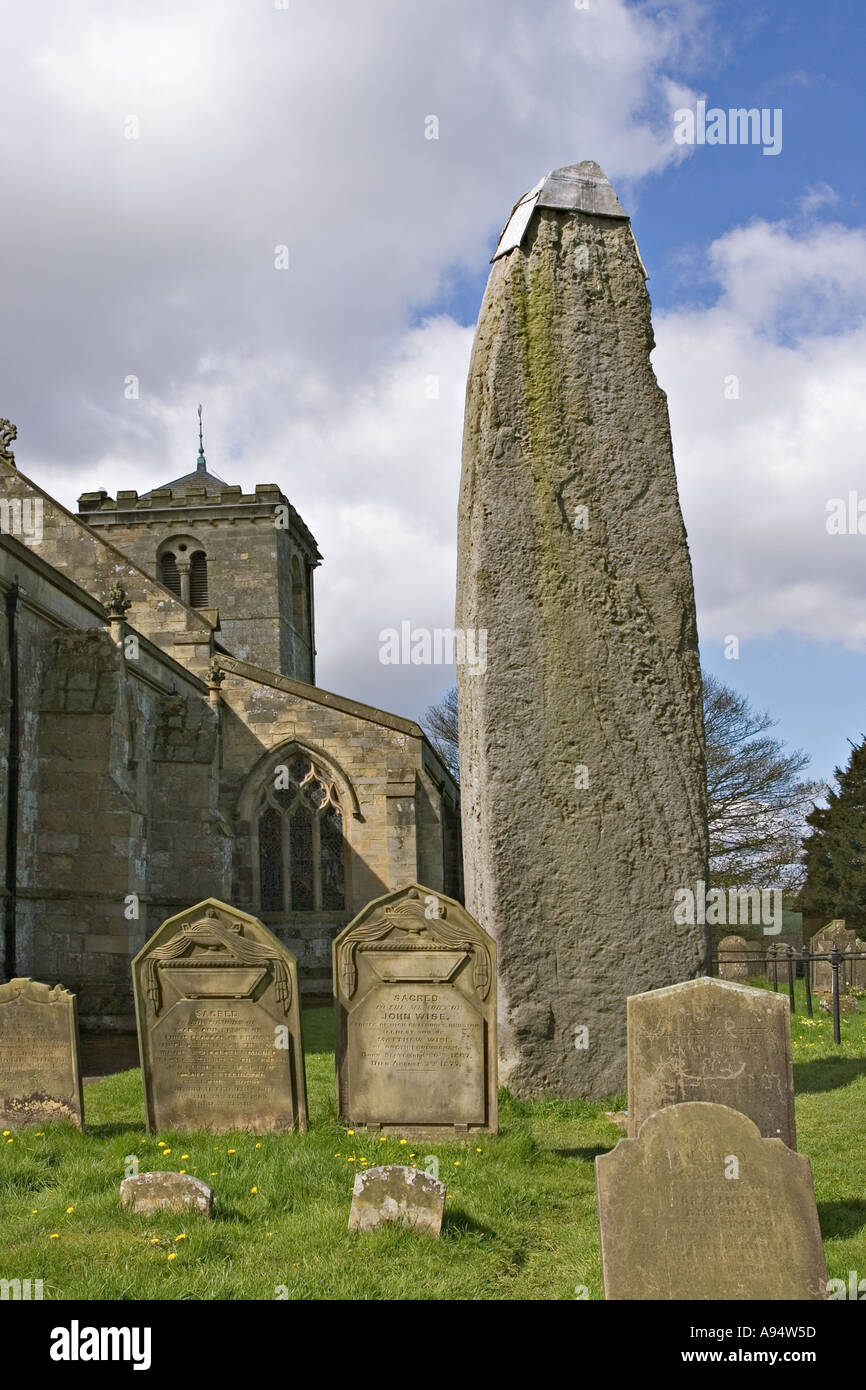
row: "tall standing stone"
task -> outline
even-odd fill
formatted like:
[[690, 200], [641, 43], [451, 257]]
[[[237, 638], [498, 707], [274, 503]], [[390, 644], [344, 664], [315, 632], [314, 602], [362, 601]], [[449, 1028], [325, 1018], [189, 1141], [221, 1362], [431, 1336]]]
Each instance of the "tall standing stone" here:
[[517, 206], [499, 244], [482, 306], [468, 380], [459, 518], [457, 624], [467, 650], [487, 658], [458, 664], [463, 832], [467, 907], [497, 938], [500, 963], [500, 1055], [505, 1080], [515, 1093], [610, 1094], [625, 1084], [625, 996], [697, 975], [708, 960], [704, 927], [674, 920], [675, 892], [706, 880], [707, 840], [701, 687], [692, 575], [677, 492], [666, 402], [649, 362], [653, 340], [644, 270], [628, 219], [599, 166], [588, 162], [553, 172]]

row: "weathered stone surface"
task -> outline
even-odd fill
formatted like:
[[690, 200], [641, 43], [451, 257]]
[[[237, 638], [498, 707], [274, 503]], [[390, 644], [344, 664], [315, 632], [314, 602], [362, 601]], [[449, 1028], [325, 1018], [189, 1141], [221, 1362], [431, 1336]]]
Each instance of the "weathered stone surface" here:
[[417, 884], [372, 901], [334, 942], [335, 1020], [338, 1105], [348, 1124], [434, 1138], [456, 1132], [497, 1128], [496, 1019], [496, 945], [460, 904]]
[[78, 1041], [76, 998], [59, 984], [53, 987], [27, 978], [15, 978], [0, 986], [0, 1124], [15, 1127], [65, 1121], [83, 1129], [83, 1108]]
[[167, 1129], [249, 1130], [259, 1132], [306, 1127], [306, 1087], [296, 964], [293, 956], [257, 919], [215, 899], [208, 899], [166, 921], [132, 962], [148, 1131]]
[[[855, 950], [856, 932], [847, 927], [844, 919], [834, 919], [810, 940], [810, 950], [815, 953], [829, 953], [835, 949], [846, 952]], [[832, 966], [829, 960], [811, 961], [811, 988], [814, 993], [832, 992]], [[840, 992], [852, 981], [852, 971], [857, 963], [852, 961], [843, 963], [840, 967], [839, 976]]]
[[628, 998], [628, 1095], [629, 1135], [635, 1138], [647, 1117], [664, 1107], [690, 1101], [707, 1101], [729, 1106], [752, 1118], [764, 1136], [779, 1138], [792, 1149], [796, 1147], [789, 1003], [787, 996], [707, 977]]
[[446, 1188], [442, 1182], [420, 1170], [400, 1165], [386, 1165], [369, 1168], [356, 1174], [348, 1226], [349, 1231], [372, 1231], [387, 1223], [401, 1224], [424, 1230], [437, 1237], [440, 1233], [444, 1212]]
[[193, 1211], [210, 1218], [213, 1205], [213, 1189], [202, 1181], [189, 1175], [165, 1171], [143, 1173], [124, 1179], [120, 1187], [120, 1205], [141, 1214], [161, 1209], [180, 1212]]
[[750, 956], [748, 944], [744, 938], [736, 936], [730, 936], [719, 941], [717, 950], [719, 959], [718, 969], [720, 978], [742, 983], [749, 983]]
[[605, 1297], [614, 1300], [818, 1300], [826, 1297], [826, 1269], [809, 1162], [776, 1139], [763, 1138], [750, 1118], [726, 1106], [697, 1101], [668, 1107], [646, 1118], [636, 1139], [622, 1139], [613, 1151], [595, 1159]]
[[[486, 663], [458, 663], [463, 833], [467, 908], [497, 939], [500, 964], [500, 1062], [505, 1082], [518, 1094], [610, 1095], [624, 1084], [626, 1062], [625, 997], [698, 974], [709, 963], [704, 928], [674, 921], [675, 892], [706, 880], [707, 843], [701, 686], [691, 568], [677, 492], [666, 403], [649, 362], [653, 341], [644, 271], [627, 218], [536, 206], [520, 244], [494, 261], [481, 311], [468, 380], [459, 512], [457, 626], [486, 648]], [[605, 176], [590, 162], [556, 174], [576, 178], [580, 168], [597, 182]]]

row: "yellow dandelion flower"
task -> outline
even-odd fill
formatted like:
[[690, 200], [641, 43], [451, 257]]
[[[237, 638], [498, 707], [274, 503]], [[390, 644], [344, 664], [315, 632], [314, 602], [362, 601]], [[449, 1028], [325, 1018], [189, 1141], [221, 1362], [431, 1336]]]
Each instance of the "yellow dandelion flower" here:
[[66, 1210], [66, 1214], [72, 1214], [75, 1210], [74, 1206], [69, 1206]]
[[342, 1156], [340, 1155], [342, 1154], [338, 1152], [334, 1154], [334, 1158]]
[[4, 1137], [8, 1136], [11, 1132], [7, 1129], [2, 1132], [3, 1136]]
[[177, 1258], [177, 1252], [172, 1252], [168, 1254], [167, 1258], [169, 1261]]
[[32, 1209], [30, 1214], [38, 1214], [38, 1209]]
[[233, 1148], [227, 1149], [227, 1153], [232, 1154], [236, 1153], [236, 1150]]
[[273, 1237], [274, 1232], [266, 1232], [266, 1237]]
[[347, 1162], [351, 1163], [355, 1162], [355, 1160], [354, 1156], [347, 1158]]
[[181, 1160], [184, 1160], [189, 1159], [189, 1154], [182, 1154], [181, 1156]]
[[250, 1190], [250, 1195], [257, 1194], [258, 1190], [257, 1186], [253, 1186]]
[[400, 1145], [406, 1145], [408, 1144], [408, 1140], [404, 1139], [400, 1139], [399, 1141]]
[[460, 1166], [460, 1161], [458, 1160], [459, 1161], [454, 1161], [454, 1165], [452, 1166]]
[[169, 1148], [165, 1148], [164, 1150], [163, 1148], [163, 1156], [167, 1156], [173, 1151]]
[[387, 1137], [385, 1136], [381, 1136], [379, 1142], [383, 1143], [387, 1142]]
[[255, 1145], [255, 1146], [257, 1149], [261, 1147], [261, 1143], [259, 1142], [258, 1141]]
[[60, 1238], [58, 1233], [52, 1233], [50, 1236], [51, 1239], [58, 1239]]
[[482, 1151], [483, 1150], [479, 1147], [476, 1147], [476, 1153], [481, 1153]]
[[186, 1170], [179, 1170], [179, 1171], [181, 1175], [185, 1175], [186, 1174]]
[[210, 1175], [212, 1176], [216, 1176], [219, 1174], [215, 1171], [211, 1171]]
[[175, 1242], [180, 1242], [178, 1241], [184, 1240], [188, 1238], [184, 1232], [175, 1237]]
[[159, 1238], [151, 1238], [150, 1242], [153, 1246], [155, 1244], [157, 1245], [160, 1243]]
[[10, 1138], [6, 1140], [7, 1144], [10, 1144], [15, 1141], [11, 1138]]
[[353, 1129], [347, 1129], [346, 1133], [350, 1136], [353, 1136], [355, 1132]]

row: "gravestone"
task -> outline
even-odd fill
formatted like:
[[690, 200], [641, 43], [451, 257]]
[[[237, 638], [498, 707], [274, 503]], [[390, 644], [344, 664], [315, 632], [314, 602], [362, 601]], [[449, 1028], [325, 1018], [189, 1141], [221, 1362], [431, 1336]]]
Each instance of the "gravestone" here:
[[416, 884], [372, 901], [334, 941], [334, 972], [337, 1090], [340, 1113], [350, 1125], [430, 1138], [497, 1128], [496, 1011], [496, 954], [493, 940], [458, 902]]
[[214, 1189], [202, 1181], [190, 1175], [164, 1171], [157, 1171], [138, 1174], [124, 1179], [120, 1187], [120, 1203], [122, 1207], [142, 1214], [163, 1209], [178, 1212], [191, 1211], [209, 1217], [212, 1213]]
[[296, 960], [257, 919], [215, 899], [209, 899], [165, 921], [132, 962], [137, 1021], [148, 1130], [189, 1129], [269, 1131], [306, 1127], [306, 1090]]
[[866, 989], [866, 943], [858, 938], [853, 942], [853, 951], [862, 959], [854, 960], [850, 963], [851, 973], [851, 978], [850, 982], [855, 989]]
[[737, 936], [729, 936], [719, 941], [717, 949], [719, 978], [748, 984], [750, 955], [748, 945], [744, 938]]
[[496, 936], [499, 965], [499, 1041], [503, 1081], [515, 1095], [608, 1096], [622, 1089], [626, 1072], [625, 996], [691, 977], [708, 967], [709, 941], [695, 911], [677, 915], [678, 893], [694, 894], [708, 878], [705, 742], [692, 570], [677, 490], [667, 404], [653, 372], [651, 309], [644, 268], [628, 216], [600, 166], [589, 160], [553, 170], [516, 204], [495, 253], [475, 335], [467, 387], [459, 509], [456, 626], [465, 646], [457, 661], [466, 908]]
[[[854, 930], [847, 928], [844, 919], [834, 919], [812, 938], [810, 944], [810, 951], [818, 953], [828, 953], [834, 949], [844, 952], [854, 949], [856, 934]], [[829, 960], [811, 961], [811, 988], [814, 993], [832, 993], [832, 966]], [[839, 986], [841, 992], [851, 980], [851, 973], [854, 962], [845, 962], [839, 968]]]
[[725, 1105], [697, 1102], [669, 1106], [648, 1117], [636, 1138], [621, 1140], [612, 1151], [595, 1159], [605, 1299], [612, 1300], [819, 1300], [827, 1297], [827, 1273], [808, 1157], [793, 1152], [778, 1139], [766, 1139], [748, 1117]]
[[400, 1165], [388, 1165], [369, 1168], [356, 1174], [348, 1226], [349, 1231], [371, 1231], [391, 1222], [424, 1230], [438, 1238], [443, 1220], [446, 1192], [444, 1184], [423, 1171]]
[[707, 1101], [729, 1106], [751, 1117], [765, 1137], [777, 1137], [792, 1149], [796, 1148], [789, 1002], [787, 996], [706, 977], [628, 998], [628, 1096], [629, 1136], [635, 1138], [645, 1118], [664, 1107], [690, 1101]]
[[28, 978], [15, 978], [0, 986], [0, 1123], [10, 1127], [43, 1125], [56, 1121], [65, 1121], [83, 1129], [83, 1105], [79, 1056], [76, 997], [60, 985], [52, 987]]

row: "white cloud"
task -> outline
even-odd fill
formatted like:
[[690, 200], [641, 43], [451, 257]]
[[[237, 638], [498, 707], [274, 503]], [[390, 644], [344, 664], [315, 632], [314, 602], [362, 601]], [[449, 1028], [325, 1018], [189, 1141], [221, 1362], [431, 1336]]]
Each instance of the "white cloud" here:
[[[47, 1], [10, 12], [4, 25], [4, 79], [0, 96], [0, 156], [4, 165], [4, 336], [7, 347], [4, 410], [19, 424], [18, 462], [69, 505], [86, 488], [147, 488], [188, 470], [195, 460], [195, 403], [204, 401], [206, 448], [211, 469], [234, 483], [280, 482], [318, 537], [327, 559], [318, 583], [320, 681], [407, 710], [421, 708], [444, 684], [438, 672], [390, 672], [385, 684], [374, 635], [396, 617], [433, 626], [453, 621], [455, 517], [463, 395], [470, 331], [443, 316], [415, 323], [455, 274], [481, 282], [490, 246], [516, 198], [552, 166], [596, 158], [633, 204], [638, 179], [684, 156], [672, 140], [672, 107], [689, 96], [681, 68], [709, 38], [701, 0], [646, 7], [613, 0], [579, 11], [566, 0], [439, 0], [434, 4], [292, 2], [287, 9], [222, 0], [153, 0], [145, 7], [106, 0]], [[441, 376], [440, 401], [425, 399], [422, 380], [433, 372]], [[132, 373], [141, 381], [138, 401], [124, 400], [124, 379]], [[289, 246], [290, 270], [274, 269], [274, 247]], [[425, 140], [425, 117], [439, 117], [439, 140]]]
[[[758, 222], [729, 232], [710, 246], [707, 263], [720, 288], [717, 301], [708, 308], [687, 308], [656, 317], [655, 371], [668, 393], [680, 489], [694, 568], [702, 641], [721, 642], [728, 633], [747, 639], [785, 632], [866, 651], [866, 596], [863, 582], [866, 536], [830, 535], [827, 530], [827, 502], [857, 489], [866, 503], [866, 452], [861, 431], [866, 385], [866, 231], [839, 226]], [[728, 399], [731, 376], [738, 379], [739, 398]]]

